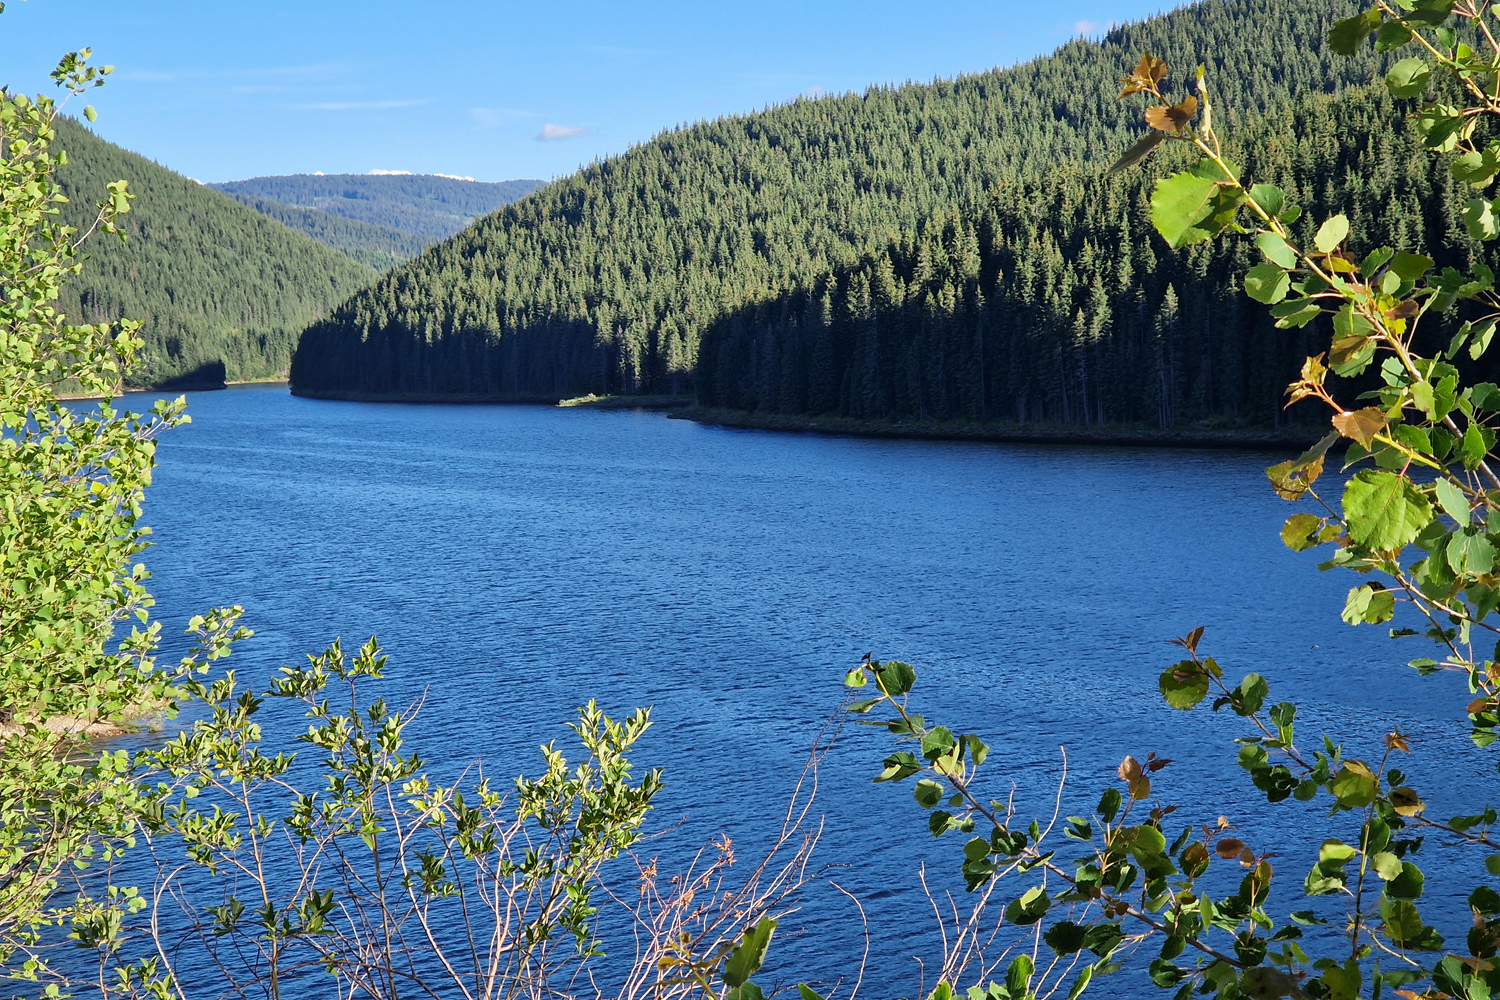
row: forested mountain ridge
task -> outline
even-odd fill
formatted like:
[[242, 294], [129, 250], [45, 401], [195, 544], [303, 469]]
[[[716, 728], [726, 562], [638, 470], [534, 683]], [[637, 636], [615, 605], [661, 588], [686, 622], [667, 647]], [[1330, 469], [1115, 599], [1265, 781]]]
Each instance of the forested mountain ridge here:
[[87, 229], [110, 181], [125, 179], [136, 198], [129, 214], [119, 220], [128, 241], [96, 232], [84, 246], [90, 258], [81, 275], [63, 285], [59, 308], [74, 322], [99, 322], [124, 316], [142, 321], [146, 345], [136, 369], [127, 374], [126, 385], [146, 388], [193, 375], [206, 382], [285, 376], [299, 332], [375, 277], [376, 272], [196, 182], [101, 139], [72, 119], [60, 118], [58, 144], [70, 157], [56, 177], [69, 202], [62, 213], [68, 224]]
[[234, 199], [259, 213], [275, 220], [378, 271], [382, 271], [416, 256], [432, 243], [431, 239], [312, 208], [238, 194], [230, 194]]
[[929, 84], [871, 88], [864, 93], [810, 100], [679, 129], [581, 171], [486, 219], [386, 276], [306, 332], [293, 367], [294, 391], [316, 394], [467, 394], [487, 396], [659, 391], [689, 387], [702, 332], [728, 311], [800, 287], [813, 276], [853, 266], [903, 233], [914, 233], [934, 212], [979, 212], [998, 184], [1071, 164], [1104, 163], [1129, 144], [1138, 130], [1139, 110], [1116, 101], [1118, 79], [1148, 49], [1181, 67], [1207, 62], [1222, 114], [1282, 107], [1298, 92], [1331, 92], [1372, 79], [1383, 64], [1372, 51], [1350, 60], [1329, 53], [1322, 40], [1329, 23], [1353, 7], [1316, 0], [1208, 0], [1111, 32], [1101, 42], [1073, 41], [1050, 56], [1020, 66]]
[[[261, 177], [209, 185], [256, 207], [255, 200], [309, 209], [418, 237], [417, 249], [406, 256], [411, 256], [432, 243], [455, 234], [475, 220], [538, 189], [544, 182], [537, 180], [481, 182], [437, 175], [399, 174], [302, 174]], [[329, 223], [321, 223], [319, 229], [330, 229]], [[341, 234], [346, 239], [352, 230]]]
[[[1250, 239], [1213, 240], [1174, 253], [1157, 237], [1148, 216], [1154, 178], [1182, 158], [1168, 156], [1152, 170], [1109, 175], [1102, 168], [1066, 168], [1045, 176], [1002, 184], [982, 213], [938, 213], [856, 264], [732, 311], [709, 328], [704, 337], [696, 388], [703, 406], [781, 414], [833, 413], [866, 420], [1011, 420], [1072, 424], [1143, 423], [1165, 426], [1216, 419], [1229, 425], [1280, 425], [1286, 389], [1306, 357], [1326, 350], [1330, 331], [1322, 320], [1301, 329], [1277, 330], [1267, 310], [1244, 295], [1241, 277], [1260, 257]], [[1406, 116], [1415, 102], [1396, 102], [1379, 85], [1308, 97], [1237, 130], [1226, 155], [1258, 180], [1277, 184], [1305, 211], [1294, 231], [1308, 245], [1317, 222], [1341, 211], [1350, 218], [1356, 257], [1380, 245], [1401, 246], [1466, 270], [1484, 249], [1466, 237], [1458, 212], [1463, 198], [1444, 163], [1424, 150]], [[1447, 343], [1443, 317], [1432, 317], [1425, 336]]]

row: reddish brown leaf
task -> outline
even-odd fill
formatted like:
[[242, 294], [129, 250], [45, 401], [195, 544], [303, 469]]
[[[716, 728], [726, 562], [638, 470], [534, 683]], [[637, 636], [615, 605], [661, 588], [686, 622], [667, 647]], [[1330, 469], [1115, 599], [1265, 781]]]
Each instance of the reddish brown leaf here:
[[1367, 449], [1377, 435], [1386, 425], [1385, 413], [1377, 407], [1366, 407], [1359, 410], [1340, 413], [1332, 418], [1333, 427], [1344, 437], [1355, 441]]
[[1188, 124], [1197, 113], [1198, 103], [1195, 97], [1189, 96], [1175, 106], [1157, 106], [1149, 108], [1145, 111], [1145, 118], [1148, 125], [1162, 132], [1179, 132]]
[[1236, 858], [1246, 849], [1246, 845], [1241, 841], [1235, 838], [1225, 838], [1215, 843], [1215, 851], [1218, 856], [1225, 859], [1231, 859]]

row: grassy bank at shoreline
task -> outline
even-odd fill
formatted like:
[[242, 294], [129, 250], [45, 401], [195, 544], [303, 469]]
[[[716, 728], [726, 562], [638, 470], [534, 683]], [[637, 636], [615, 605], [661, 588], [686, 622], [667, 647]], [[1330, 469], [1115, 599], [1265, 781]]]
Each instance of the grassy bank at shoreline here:
[[1324, 429], [1293, 425], [1279, 429], [1212, 426], [1188, 426], [1165, 429], [1150, 425], [1071, 425], [968, 421], [917, 421], [895, 422], [857, 419], [828, 414], [814, 417], [693, 407], [672, 410], [669, 417], [735, 428], [887, 438], [1168, 447], [1202, 447], [1258, 450], [1303, 449], [1320, 439]]

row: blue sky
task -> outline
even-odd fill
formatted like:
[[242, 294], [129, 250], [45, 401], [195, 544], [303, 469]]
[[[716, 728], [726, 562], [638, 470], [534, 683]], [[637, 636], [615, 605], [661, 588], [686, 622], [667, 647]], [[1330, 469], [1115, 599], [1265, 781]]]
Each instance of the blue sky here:
[[682, 123], [752, 110], [807, 94], [861, 90], [870, 83], [925, 81], [1012, 64], [1049, 51], [1078, 34], [1097, 35], [1110, 23], [1144, 17], [1164, 7], [1160, 0], [1053, 0], [1045, 3], [980, 0], [767, 0], [759, 3], [657, 2], [422, 0], [341, 2], [274, 0], [12, 0], [0, 16], [0, 83], [32, 93], [48, 88], [46, 75], [62, 52], [90, 44], [97, 60], [118, 67], [107, 86], [93, 95], [100, 135], [195, 178], [217, 182], [267, 174], [398, 170], [471, 176], [481, 180], [559, 176]]

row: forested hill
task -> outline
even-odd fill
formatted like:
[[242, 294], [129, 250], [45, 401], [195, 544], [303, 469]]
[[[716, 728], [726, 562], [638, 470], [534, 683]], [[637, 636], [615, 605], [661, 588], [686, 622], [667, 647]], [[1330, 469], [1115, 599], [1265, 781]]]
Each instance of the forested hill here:
[[1210, 0], [1112, 31], [1100, 42], [1074, 41], [1050, 56], [1011, 69], [790, 104], [680, 129], [581, 171], [488, 218], [391, 273], [306, 332], [293, 367], [294, 390], [311, 394], [450, 393], [485, 395], [658, 391], [689, 386], [702, 332], [731, 308], [801, 286], [814, 276], [853, 266], [939, 212], [979, 211], [1000, 183], [1077, 164], [1103, 163], [1133, 141], [1140, 109], [1117, 101], [1118, 79], [1147, 49], [1182, 70], [1205, 61], [1223, 114], [1283, 106], [1297, 92], [1329, 92], [1373, 78], [1379, 67], [1373, 52], [1351, 60], [1328, 53], [1322, 41], [1327, 25], [1353, 8], [1324, 0]]
[[376, 272], [208, 188], [97, 137], [72, 119], [59, 119], [59, 146], [69, 154], [69, 164], [58, 172], [59, 183], [69, 200], [64, 217], [72, 225], [86, 228], [110, 181], [124, 178], [137, 198], [121, 222], [130, 239], [122, 244], [117, 238], [96, 233], [85, 246], [90, 256], [80, 276], [64, 284], [59, 307], [70, 319], [84, 323], [126, 317], [143, 321], [146, 346], [141, 362], [125, 381], [131, 386], [157, 386], [185, 376], [207, 382], [285, 375], [299, 332], [375, 277]]
[[[543, 182], [536, 180], [485, 182], [435, 175], [399, 174], [303, 174], [262, 177], [210, 185], [259, 209], [258, 202], [301, 207], [402, 233], [420, 240], [419, 249], [456, 233], [476, 219], [536, 190]], [[319, 239], [317, 232], [307, 232]]]
[[[706, 406], [773, 414], [835, 414], [867, 420], [1020, 420], [1084, 425], [1110, 423], [1266, 425], [1284, 421], [1284, 391], [1307, 356], [1327, 351], [1330, 330], [1320, 321], [1299, 330], [1277, 330], [1267, 310], [1245, 296], [1241, 277], [1260, 257], [1249, 239], [1225, 239], [1171, 252], [1149, 225], [1150, 189], [1160, 172], [1187, 159], [1167, 156], [1151, 170], [1108, 175], [1103, 169], [1063, 169], [1038, 178], [1002, 184], [983, 212], [939, 213], [861, 262], [727, 313], [704, 336], [697, 383], [698, 400]], [[1382, 244], [1404, 247], [1467, 270], [1483, 249], [1465, 236], [1458, 210], [1463, 200], [1443, 162], [1424, 151], [1406, 117], [1414, 102], [1397, 102], [1377, 85], [1305, 98], [1237, 132], [1225, 154], [1258, 181], [1276, 183], [1305, 211], [1294, 228], [1300, 244], [1310, 245], [1316, 222], [1342, 211], [1351, 219], [1355, 258]], [[1426, 335], [1447, 344], [1442, 318]]]
[[435, 241], [429, 238], [319, 210], [235, 193], [235, 199], [248, 207], [346, 255], [361, 263], [381, 271], [415, 257]]

